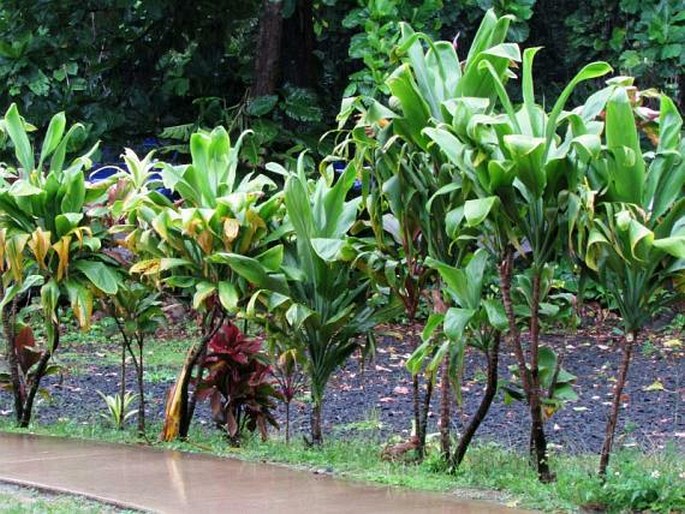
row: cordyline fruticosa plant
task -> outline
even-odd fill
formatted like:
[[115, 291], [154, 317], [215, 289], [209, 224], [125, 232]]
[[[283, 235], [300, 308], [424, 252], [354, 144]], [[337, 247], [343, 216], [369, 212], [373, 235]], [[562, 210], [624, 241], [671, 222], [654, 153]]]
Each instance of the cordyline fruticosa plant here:
[[643, 153], [633, 111], [640, 101], [637, 89], [632, 86], [632, 77], [610, 80], [609, 87], [592, 96], [578, 115], [577, 125], [581, 127], [590, 123], [603, 107], [605, 123], [603, 134], [587, 131], [586, 138], [592, 151], [578, 157], [587, 169], [587, 180], [573, 200], [578, 216], [574, 218], [575, 237], [572, 243], [597, 281], [608, 290], [618, 307], [623, 323], [622, 359], [619, 369], [600, 458], [599, 475], [606, 475], [624, 387], [626, 383], [633, 349], [638, 342], [641, 330], [664, 302], [658, 291], [676, 277], [682, 278], [685, 268], [685, 198], [682, 193], [685, 182], [685, 140], [682, 136], [682, 119], [671, 99], [665, 96], [660, 96], [656, 150]]
[[[581, 82], [603, 76], [611, 70], [608, 64], [599, 62], [587, 65], [570, 81], [549, 113], [535, 102], [532, 66], [537, 48], [530, 48], [523, 53], [522, 86], [523, 103], [516, 109], [499, 77], [499, 70], [486, 61], [481, 66], [490, 72], [503, 114], [492, 113], [492, 102], [481, 98], [460, 98], [445, 106], [452, 116], [447, 123], [425, 130], [426, 134], [464, 174], [465, 185], [474, 197], [466, 202], [456, 219], [471, 227], [477, 227], [499, 262], [499, 284], [509, 324], [509, 337], [516, 359], [531, 417], [531, 452], [541, 481], [553, 480], [554, 475], [549, 469], [545, 434], [539, 364], [540, 334], [540, 304], [545, 300], [542, 296], [541, 278], [546, 266], [554, 261], [560, 249], [560, 235], [565, 225], [569, 190], [574, 190], [582, 178], [582, 173], [572, 158], [575, 152], [585, 150], [586, 141], [570, 130], [561, 138], [560, 129], [568, 117], [564, 116], [563, 109], [574, 88]], [[525, 259], [525, 267], [530, 270], [531, 284], [526, 318], [530, 333], [530, 341], [527, 356], [519, 328], [519, 317], [514, 310], [511, 290], [514, 273], [514, 251], [517, 247]]]
[[178, 294], [197, 315], [201, 339], [190, 349], [178, 379], [168, 398], [162, 439], [169, 440], [187, 436], [196, 401], [196, 393], [190, 394], [190, 385], [201, 381], [203, 370], [200, 365], [213, 335], [221, 328], [228, 317], [235, 316], [250, 286], [218, 255], [227, 252], [240, 256], [250, 256], [270, 270], [278, 270], [282, 257], [282, 247], [271, 243], [279, 237], [271, 234], [275, 218], [279, 217], [281, 199], [278, 194], [265, 199], [265, 190], [275, 188], [275, 184], [265, 176], [248, 174], [239, 177], [238, 156], [243, 135], [233, 146], [225, 129], [217, 128], [210, 132], [202, 131], [192, 135], [190, 143], [192, 164], [175, 166], [159, 162], [161, 182], [179, 197], [174, 203], [154, 189], [162, 184], [148, 181], [146, 173], [153, 166], [150, 155], [141, 161], [128, 151], [125, 157], [130, 173], [122, 173], [119, 178], [130, 182], [127, 194], [117, 202], [115, 211], [125, 215], [128, 223], [115, 227], [117, 231], [128, 233], [124, 243], [138, 257], [130, 272]]
[[358, 349], [370, 348], [364, 339], [372, 343], [373, 327], [396, 313], [395, 304], [378, 309], [370, 300], [374, 288], [365, 270], [363, 254], [369, 243], [348, 236], [356, 221], [361, 198], [346, 199], [355, 181], [355, 170], [350, 165], [335, 182], [329, 168], [316, 182], [308, 180], [304, 168], [304, 158], [300, 155], [297, 172], [290, 173], [281, 168], [280, 172], [287, 176], [284, 193], [287, 216], [285, 220], [285, 249], [281, 271], [285, 282], [277, 281], [264, 263], [227, 254], [225, 258], [234, 268], [259, 290], [253, 297], [251, 310], [258, 318], [266, 318], [265, 322], [290, 337], [293, 348], [300, 349], [312, 396], [311, 438], [313, 445], [323, 442], [322, 409], [328, 378]]
[[253, 432], [258, 429], [263, 441], [267, 436], [267, 424], [279, 428], [272, 412], [275, 406], [276, 392], [274, 388], [273, 378], [267, 355], [262, 350], [262, 345], [260, 341], [245, 338], [236, 326], [229, 322], [221, 327], [212, 337], [201, 365], [208, 373], [197, 385], [200, 399], [209, 399], [213, 419], [217, 424], [225, 429], [232, 444], [237, 446], [245, 429]]
[[[497, 85], [508, 80], [510, 63], [520, 60], [518, 46], [504, 42], [512, 17], [497, 17], [492, 10], [486, 13], [464, 61], [460, 63], [454, 44], [444, 41], [435, 42], [423, 33], [416, 33], [406, 24], [401, 25], [402, 35], [396, 52], [403, 62], [389, 77], [387, 84], [392, 95], [387, 106], [376, 101], [362, 98], [345, 100], [339, 118], [342, 127], [353, 112], [360, 111], [362, 116], [344, 145], [352, 148], [354, 161], [360, 171], [369, 166], [370, 172], [365, 174], [368, 198], [365, 202], [378, 243], [378, 250], [387, 263], [387, 281], [394, 295], [401, 299], [409, 318], [413, 319], [420, 295], [431, 270], [424, 265], [427, 256], [449, 265], [460, 266], [468, 245], [453, 246], [459, 224], [454, 222], [465, 198], [459, 169], [432, 143], [425, 130], [437, 123], [452, 119], [457, 99], [464, 97], [477, 99], [493, 108], [497, 95]], [[456, 376], [446, 357], [442, 364], [441, 445], [446, 459], [449, 454], [450, 375]], [[424, 444], [426, 411], [420, 414], [416, 378], [414, 384], [414, 421], [419, 439], [419, 455]], [[445, 311], [442, 293], [438, 290], [434, 309]], [[406, 263], [407, 271], [399, 271], [393, 262]], [[433, 380], [436, 369], [430, 368], [429, 381]], [[491, 77], [486, 64], [495, 72]], [[397, 248], [389, 248], [393, 241]]]
[[[0, 270], [2, 274], [0, 306], [9, 372], [9, 384], [14, 396], [15, 415], [19, 426], [26, 427], [30, 422], [34, 401], [42, 379], [50, 370], [51, 358], [59, 346], [60, 317], [67, 313], [66, 305], [70, 305], [74, 317], [84, 331], [90, 327], [94, 294], [115, 295], [121, 278], [116, 272], [117, 264], [101, 251], [104, 231], [97, 218], [91, 216], [87, 206], [104, 198], [104, 187], [85, 186], [84, 172], [92, 166], [89, 157], [95, 149], [65, 165], [65, 157], [71, 143], [84, 129], [79, 123], [67, 130], [64, 113], [54, 115], [45, 134], [38, 160], [27, 133], [28, 124], [21, 118], [16, 105], [11, 105], [0, 126], [12, 141], [17, 162], [4, 169], [0, 182]], [[35, 298], [38, 303], [46, 337], [40, 347], [34, 344], [31, 326], [22, 323]]]
[[145, 340], [158, 329], [164, 320], [159, 294], [151, 290], [143, 284], [127, 280], [120, 283], [117, 293], [103, 302], [114, 320], [122, 340], [121, 371], [121, 379], [118, 400], [122, 405], [119, 411], [120, 417], [118, 424], [119, 428], [123, 428], [123, 417], [125, 413], [123, 406], [125, 395], [125, 381], [127, 356], [131, 358], [135, 370], [138, 393], [137, 429], [140, 436], [145, 436], [145, 406], [146, 402], [144, 378], [145, 354]]

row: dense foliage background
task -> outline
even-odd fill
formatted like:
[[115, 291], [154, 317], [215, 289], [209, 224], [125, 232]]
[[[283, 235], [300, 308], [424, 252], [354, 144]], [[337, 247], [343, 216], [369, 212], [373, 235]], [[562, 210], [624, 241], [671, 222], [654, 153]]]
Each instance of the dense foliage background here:
[[342, 94], [384, 94], [383, 76], [394, 65], [388, 55], [398, 36], [397, 20], [407, 20], [417, 29], [455, 41], [459, 48], [467, 48], [481, 14], [489, 8], [518, 17], [508, 35], [512, 41], [545, 47], [535, 67], [541, 86], [551, 103], [562, 85], [588, 60], [605, 59], [622, 72], [636, 76], [639, 87], [658, 87], [685, 106], [685, 13], [679, 0], [590, 0], [583, 2], [563, 0], [205, 0], [190, 3], [180, 0], [5, 0], [0, 7], [0, 101], [4, 106], [17, 101], [29, 119], [43, 126], [54, 112], [65, 110], [69, 118], [85, 122], [91, 138], [139, 146], [146, 138], [162, 136], [167, 144], [184, 142], [195, 127], [223, 124], [237, 130], [250, 126], [257, 131], [257, 145], [285, 150], [296, 144], [313, 147], [322, 129], [330, 126]]

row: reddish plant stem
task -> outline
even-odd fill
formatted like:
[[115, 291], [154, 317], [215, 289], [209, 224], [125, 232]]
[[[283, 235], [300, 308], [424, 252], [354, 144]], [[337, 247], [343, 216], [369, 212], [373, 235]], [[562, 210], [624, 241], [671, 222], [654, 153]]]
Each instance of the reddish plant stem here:
[[600, 456], [599, 473], [600, 477], [605, 478], [611, 454], [619, 413], [622, 394], [626, 383], [634, 345], [638, 335], [636, 330], [628, 333], [624, 339], [623, 352], [623, 359], [619, 370], [619, 374], [614, 391], [610, 413], [606, 426], [604, 442], [602, 447]]

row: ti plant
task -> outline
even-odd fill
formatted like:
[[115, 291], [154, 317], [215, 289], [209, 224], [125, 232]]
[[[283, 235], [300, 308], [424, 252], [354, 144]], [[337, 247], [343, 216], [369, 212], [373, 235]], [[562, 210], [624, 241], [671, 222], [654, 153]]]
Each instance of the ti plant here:
[[[452, 254], [451, 246], [457, 224], [450, 222], [463, 207], [460, 171], [432, 142], [428, 132], [435, 123], [453, 118], [456, 103], [461, 97], [475, 98], [491, 106], [497, 95], [496, 86], [510, 78], [510, 63], [520, 60], [518, 46], [504, 42], [511, 20], [509, 16], [497, 17], [491, 9], [485, 14], [465, 60], [461, 63], [453, 43], [442, 41], [435, 42], [425, 34], [415, 32], [406, 24], [401, 25], [402, 34], [396, 51], [402, 62], [389, 77], [387, 85], [392, 96], [387, 106], [373, 100], [358, 98], [344, 101], [339, 118], [342, 126], [355, 110], [361, 111], [361, 119], [351, 134], [357, 168], [371, 165], [370, 191], [372, 200], [376, 183], [378, 201], [367, 202], [376, 234], [389, 227], [401, 248], [399, 253], [410, 268], [398, 287], [392, 287], [394, 277], [388, 277], [393, 293], [401, 299], [410, 318], [430, 272], [422, 262], [428, 256], [445, 263], [459, 266], [463, 254]], [[448, 377], [450, 371], [447, 359], [442, 365], [441, 409], [441, 444], [445, 455], [449, 454], [449, 408], [451, 395]], [[419, 419], [418, 410], [415, 406], [415, 422], [420, 441], [419, 454], [422, 449], [425, 423]], [[387, 251], [388, 244], [381, 243], [381, 254], [387, 253], [389, 267], [396, 258]], [[436, 302], [435, 309], [442, 309], [442, 302]], [[492, 76], [487, 69], [496, 70]], [[415, 405], [418, 399], [415, 391]]]
[[246, 339], [236, 326], [228, 322], [215, 333], [209, 343], [207, 353], [200, 365], [209, 372], [198, 384], [199, 398], [209, 398], [213, 419], [218, 425], [224, 427], [232, 444], [238, 447], [244, 428], [252, 432], [258, 429], [264, 441], [267, 436], [267, 424], [279, 428], [272, 412], [277, 394], [274, 388], [271, 367], [259, 341]]
[[[28, 127], [13, 104], [5, 115], [2, 127], [13, 143], [17, 164], [6, 168], [0, 181], [0, 270], [2, 274], [0, 307], [17, 422], [22, 428], [29, 425], [36, 394], [39, 390], [41, 380], [50, 369], [50, 360], [59, 347], [60, 316], [67, 314], [67, 304], [83, 331], [89, 329], [94, 295], [115, 295], [120, 281], [115, 263], [101, 251], [104, 231], [97, 217], [92, 217], [88, 205], [103, 199], [105, 192], [102, 187], [86, 187], [83, 173], [91, 167], [90, 155], [95, 149], [65, 165], [65, 156], [74, 140], [84, 129], [79, 123], [67, 130], [64, 113], [55, 115], [48, 126], [37, 161], [27, 131]], [[23, 355], [26, 349], [21, 340], [20, 322], [25, 308], [31, 308], [33, 297], [38, 299], [44, 325], [45, 339], [37, 363], [27, 368]]]
[[129, 391], [123, 394], [119, 393], [112, 396], [106, 395], [99, 390], [96, 391], [105, 403], [107, 409], [107, 413], [101, 413], [102, 417], [110, 421], [118, 430], [123, 430], [126, 421], [138, 412], [134, 409], [129, 408], [137, 396]]
[[[497, 97], [505, 114], [493, 115], [491, 103], [481, 98], [461, 98], [447, 106], [453, 116], [451, 121], [425, 132], [462, 171], [474, 198], [466, 202], [456, 219], [472, 227], [482, 226], [482, 236], [499, 260], [500, 287], [509, 323], [509, 338], [520, 370], [524, 370], [521, 377], [531, 416], [531, 438], [534, 442], [533, 455], [540, 480], [549, 481], [555, 478], [548, 465], [546, 437], [544, 433], [539, 363], [540, 329], [541, 279], [545, 265], [553, 260], [558, 249], [567, 210], [568, 191], [577, 187], [583, 173], [574, 165], [573, 157], [577, 152], [588, 151], [586, 139], [570, 130], [563, 139], [558, 134], [561, 124], [569, 119], [563, 109], [574, 88], [581, 82], [603, 76], [611, 70], [608, 64], [599, 62], [587, 65], [570, 81], [548, 114], [535, 101], [532, 67], [537, 47], [524, 51], [522, 66], [522, 105], [516, 110], [499, 77], [499, 70], [489, 63], [482, 63], [492, 76]], [[511, 293], [515, 248], [526, 258], [526, 267], [532, 272], [529, 325], [531, 339], [527, 358], [519, 328]]]
[[[488, 255], [484, 249], [479, 249], [471, 257], [465, 267], [457, 268], [431, 258], [426, 261], [428, 265], [435, 268], [440, 275], [443, 292], [449, 307], [445, 313], [435, 313], [430, 316], [423, 334], [424, 342], [406, 364], [415, 374], [423, 361], [430, 359], [427, 366], [435, 369], [443, 360], [448, 359], [456, 373], [453, 385], [459, 399], [461, 398], [460, 379], [463, 370], [465, 353], [467, 345], [483, 353], [487, 361], [487, 375], [485, 392], [478, 408], [472, 417], [460, 438], [455, 450], [449, 457], [451, 470], [456, 470], [461, 463], [475, 434], [488, 412], [497, 392], [498, 378], [499, 345], [502, 331], [507, 328], [507, 320], [501, 302], [487, 295], [487, 277]], [[439, 342], [436, 347], [433, 336], [438, 330], [446, 335], [446, 340]]]
[[121, 371], [121, 377], [119, 397], [123, 398], [125, 394], [126, 357], [130, 355], [135, 369], [138, 392], [138, 407], [137, 426], [139, 435], [145, 437], [145, 413], [144, 350], [146, 338], [159, 328], [164, 319], [159, 296], [144, 285], [133, 281], [124, 281], [120, 285], [116, 295], [104, 302], [115, 322], [122, 340]]
[[304, 368], [309, 380], [312, 399], [311, 424], [311, 442], [318, 445], [323, 442], [322, 409], [327, 384], [332, 373], [346, 362], [354, 351], [364, 347], [362, 337], [370, 337], [374, 326], [396, 312], [394, 305], [378, 309], [371, 301], [372, 285], [364, 269], [365, 265], [361, 255], [366, 243], [348, 236], [356, 221], [361, 198], [345, 200], [355, 181], [355, 170], [349, 166], [334, 184], [330, 175], [324, 175], [313, 184], [306, 178], [302, 156], [298, 162], [297, 172], [288, 174], [284, 194], [287, 215], [286, 220], [289, 231], [285, 237], [285, 252], [279, 273], [273, 274], [261, 263], [228, 255], [227, 258], [245, 278], [259, 288], [252, 301], [255, 308], [258, 303], [264, 307], [258, 316], [267, 318], [268, 323], [282, 327], [281, 332], [288, 333], [294, 348], [303, 348]]
[[[661, 95], [658, 123], [658, 142], [654, 152], [643, 153], [633, 111], [633, 104], [637, 98], [636, 89], [631, 87], [631, 80], [623, 78], [610, 82], [609, 87], [594, 96], [606, 99], [604, 139], [597, 135], [587, 136], [594, 141], [595, 153], [585, 161], [588, 171], [588, 181], [577, 197], [578, 219], [576, 249], [598, 282], [610, 292], [622, 317], [624, 335], [622, 347], [623, 356], [619, 370], [600, 459], [599, 474], [605, 477], [613, 444], [623, 390], [627, 379], [633, 349], [645, 324], [663, 303], [656, 294], [660, 287], [683, 274], [685, 254], [685, 199], [682, 194], [685, 183], [685, 140], [682, 136], [682, 119], [671, 99]], [[597, 113], [597, 109], [589, 100], [581, 114], [589, 118]]]
[[279, 268], [283, 248], [271, 243], [279, 238], [270, 234], [279, 213], [282, 200], [278, 194], [264, 200], [265, 190], [275, 188], [275, 184], [263, 175], [238, 175], [240, 145], [245, 133], [233, 146], [225, 129], [217, 128], [210, 132], [202, 131], [192, 135], [190, 142], [192, 164], [175, 166], [160, 163], [162, 184], [180, 197], [175, 203], [145, 185], [145, 179], [135, 172], [150, 167], [129, 154], [126, 160], [131, 171], [127, 180], [137, 181], [129, 189], [132, 193], [121, 201], [121, 209], [128, 218], [129, 223], [116, 229], [128, 232], [124, 243], [138, 258], [130, 272], [178, 294], [197, 313], [201, 340], [192, 346], [168, 401], [162, 438], [168, 440], [187, 436], [196, 401], [196, 393], [190, 394], [191, 384], [200, 382], [203, 371], [200, 365], [213, 335], [221, 328], [228, 317], [236, 315], [250, 287], [219, 255], [228, 252], [241, 256], [250, 256], [270, 268]]

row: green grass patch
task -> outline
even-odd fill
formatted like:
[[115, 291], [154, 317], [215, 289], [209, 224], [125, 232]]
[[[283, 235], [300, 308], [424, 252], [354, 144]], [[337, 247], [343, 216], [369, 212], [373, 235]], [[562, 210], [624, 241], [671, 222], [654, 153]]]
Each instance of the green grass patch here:
[[[540, 484], [524, 456], [495, 444], [476, 445], [469, 452], [463, 466], [455, 476], [445, 472], [435, 448], [422, 464], [383, 461], [379, 458], [383, 445], [369, 438], [329, 438], [322, 448], [311, 448], [297, 438], [288, 446], [277, 436], [264, 443], [257, 438], [247, 438], [241, 448], [231, 448], [218, 430], [195, 425], [190, 441], [165, 444], [155, 443], [156, 447], [203, 453], [246, 460], [283, 464], [308, 471], [328, 473], [350, 479], [408, 488], [460, 494], [472, 498], [492, 499], [513, 506], [552, 512], [574, 512], [583, 507], [613, 512], [648, 510], [655, 512], [677, 512], [685, 510], [685, 461], [682, 450], [672, 446], [662, 451], [646, 454], [634, 449], [620, 451], [614, 456], [607, 481], [603, 484], [596, 476], [598, 458], [594, 455], [570, 456], [553, 454], [550, 464], [557, 474], [557, 482], [550, 484]], [[33, 433], [133, 444], [137, 439], [133, 428], [122, 431], [110, 429], [104, 425], [82, 424], [65, 421], [50, 426], [36, 427]], [[2, 430], [19, 431], [4, 419], [0, 424]], [[159, 434], [160, 425], [150, 427], [149, 434]]]
[[130, 510], [124, 510], [76, 496], [64, 495], [54, 495], [33, 489], [13, 486], [0, 483], [0, 514], [41, 514], [45, 513], [56, 514], [104, 514], [115, 513], [122, 514], [135, 512]]

